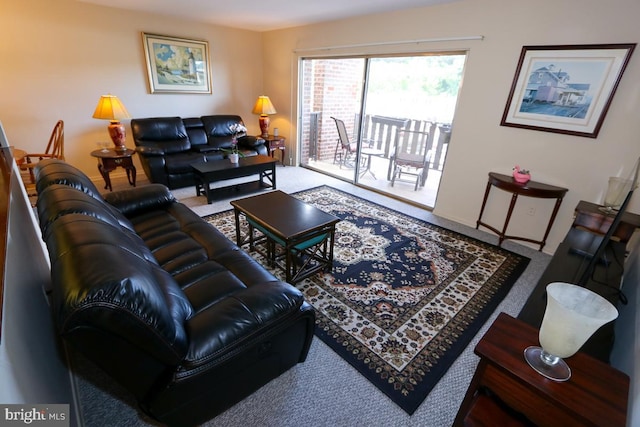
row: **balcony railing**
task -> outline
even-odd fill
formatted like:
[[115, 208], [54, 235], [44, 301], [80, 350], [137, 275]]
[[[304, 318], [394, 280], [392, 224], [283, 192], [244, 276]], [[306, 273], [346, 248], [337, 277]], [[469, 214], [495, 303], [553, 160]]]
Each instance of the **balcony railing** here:
[[[375, 115], [366, 115], [364, 119], [361, 137], [364, 146], [370, 146], [383, 151], [385, 157], [389, 158], [400, 138], [406, 138], [411, 139], [410, 144], [417, 147], [427, 143], [427, 150], [432, 150], [430, 169], [442, 170], [444, 163], [444, 155], [450, 139], [451, 129], [451, 123], [442, 123], [425, 120], [410, 119]], [[304, 164], [304, 159], [312, 159], [316, 161], [333, 161], [336, 146], [338, 142], [338, 135], [333, 120], [328, 119], [329, 115], [323, 112], [308, 113], [307, 131], [303, 135], [302, 156]], [[355, 115], [351, 120], [344, 120], [352, 142], [356, 140], [360, 123], [359, 116]]]

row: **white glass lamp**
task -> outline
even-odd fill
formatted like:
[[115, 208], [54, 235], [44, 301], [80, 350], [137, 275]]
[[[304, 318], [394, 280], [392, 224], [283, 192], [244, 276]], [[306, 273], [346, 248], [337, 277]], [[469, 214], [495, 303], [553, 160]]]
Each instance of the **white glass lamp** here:
[[126, 130], [124, 125], [120, 123], [121, 119], [131, 118], [127, 110], [120, 100], [116, 96], [110, 95], [102, 95], [99, 101], [92, 117], [98, 119], [110, 120], [110, 124], [107, 129], [114, 144], [116, 151], [123, 152], [127, 150], [125, 143], [126, 137]]
[[549, 379], [557, 381], [567, 381], [571, 376], [571, 370], [563, 359], [574, 355], [595, 332], [603, 325], [617, 318], [618, 313], [615, 307], [605, 299], [597, 294], [582, 287], [571, 284], [559, 282], [555, 282], [547, 285], [547, 305], [539, 333], [540, 347], [528, 347], [524, 352], [525, 359], [533, 369]]
[[270, 122], [268, 115], [270, 114], [274, 114], [277, 112], [275, 108], [270, 100], [268, 96], [259, 96], [253, 108], [252, 113], [260, 115], [259, 122], [262, 137], [266, 139], [269, 135], [268, 130]]
[[614, 214], [616, 211], [622, 204], [627, 194], [631, 190], [632, 180], [623, 179], [618, 177], [609, 177], [608, 186], [604, 201], [604, 206], [599, 209], [608, 214]]

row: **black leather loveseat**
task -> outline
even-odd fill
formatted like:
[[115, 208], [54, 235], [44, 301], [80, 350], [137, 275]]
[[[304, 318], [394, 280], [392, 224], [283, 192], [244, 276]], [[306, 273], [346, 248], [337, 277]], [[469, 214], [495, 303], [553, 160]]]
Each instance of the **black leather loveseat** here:
[[[172, 189], [195, 185], [195, 178], [191, 167], [192, 163], [221, 159], [228, 155], [224, 150], [232, 146], [232, 124], [244, 124], [241, 117], [236, 115], [209, 115], [196, 118], [164, 117], [131, 119], [132, 133], [137, 152], [146, 175], [151, 182], [163, 184]], [[264, 139], [242, 133], [238, 138], [238, 147], [244, 156], [260, 154], [266, 155], [268, 151]]]
[[37, 206], [41, 230], [51, 258], [52, 288], [48, 291], [57, 334], [133, 393], [143, 411], [159, 421], [171, 425], [192, 425], [210, 419], [293, 366], [305, 360], [313, 336], [314, 312], [296, 288], [277, 279], [213, 227], [175, 199], [165, 186], [154, 184], [107, 194], [104, 200], [89, 179], [78, 170], [60, 160], [44, 160], [36, 167]]

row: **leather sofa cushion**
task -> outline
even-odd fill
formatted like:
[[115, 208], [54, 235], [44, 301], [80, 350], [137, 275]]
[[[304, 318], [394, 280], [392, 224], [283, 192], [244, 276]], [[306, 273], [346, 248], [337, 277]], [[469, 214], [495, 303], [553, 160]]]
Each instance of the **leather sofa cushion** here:
[[118, 231], [118, 235], [122, 237], [123, 245], [127, 244], [127, 250], [148, 261], [157, 264], [155, 258], [139, 236], [135, 232], [133, 225], [125, 216], [112, 206], [103, 201], [92, 197], [73, 188], [58, 184], [54, 184], [46, 188], [38, 197], [39, 202], [37, 205], [39, 221], [44, 239], [48, 238], [52, 224], [68, 215], [77, 214], [95, 218], [102, 222], [112, 226]]
[[[133, 226], [121, 211], [106, 203], [98, 190], [89, 178], [77, 168], [59, 159], [48, 159], [40, 162], [35, 170], [36, 184], [39, 197], [47, 200], [38, 205], [39, 216], [45, 220], [40, 222], [43, 232], [48, 224], [53, 221], [59, 216], [80, 209], [78, 204], [82, 204], [87, 209], [87, 213], [102, 219], [107, 222], [115, 225], [115, 222], [133, 232]], [[61, 186], [64, 188], [55, 192], [46, 190], [51, 186]]]
[[[212, 116], [202, 116], [201, 118], [208, 141], [208, 146], [214, 149], [229, 149], [232, 145], [233, 133], [231, 127], [237, 124], [244, 124], [240, 116], [236, 115], [216, 115]], [[242, 137], [246, 134], [244, 133], [237, 135]]]
[[166, 186], [159, 184], [151, 184], [142, 187], [130, 188], [120, 191], [107, 193], [104, 197], [105, 201], [115, 208], [126, 217], [136, 215], [147, 211], [156, 209], [159, 207], [167, 206], [177, 201], [173, 195]]
[[179, 117], [163, 117], [161, 118], [154, 118], [132, 119], [131, 122], [132, 131], [135, 136], [135, 143], [137, 147], [147, 147], [152, 149], [161, 151], [165, 154], [177, 153], [189, 150], [191, 146], [183, 120]]
[[40, 193], [47, 187], [54, 184], [60, 184], [77, 189], [97, 199], [102, 199], [100, 192], [89, 178], [82, 172], [68, 163], [58, 159], [49, 159], [39, 163], [39, 167], [35, 169], [36, 187], [37, 193]]
[[[119, 229], [96, 218], [81, 214], [69, 214], [52, 224], [47, 239], [47, 244], [51, 246], [52, 281], [57, 284], [51, 296], [58, 329], [63, 335], [77, 333], [78, 329], [92, 328], [122, 336], [136, 346], [142, 348], [164, 363], [176, 366], [185, 355], [188, 337], [182, 324], [193, 314], [191, 305], [172, 277], [159, 267], [136, 254]], [[105, 269], [105, 262], [112, 263]]]
[[[230, 251], [236, 253], [247, 255], [238, 249], [236, 245], [224, 236], [220, 231], [206, 223], [192, 211], [184, 205], [176, 203], [167, 206], [163, 209], [157, 209], [131, 217], [132, 224], [139, 236], [154, 255], [160, 265], [174, 276], [196, 267], [200, 262], [216, 261], [220, 263], [222, 256]], [[182, 286], [193, 282], [193, 278], [186, 282], [178, 281]], [[271, 280], [273, 276], [269, 273], [265, 277]], [[260, 267], [259, 271], [267, 271]]]
[[219, 363], [216, 359], [221, 352], [230, 353], [243, 347], [247, 336], [266, 333], [302, 306], [304, 300], [300, 291], [281, 282], [274, 281], [273, 283], [259, 284], [234, 293], [232, 298], [224, 298], [217, 303], [201, 310], [188, 320], [186, 328], [190, 338], [189, 349], [183, 364], [184, 368], [199, 369], [208, 363]]
[[61, 184], [53, 184], [38, 193], [38, 199], [43, 201], [37, 205], [38, 214], [42, 231], [45, 235], [48, 227], [58, 218], [70, 213], [83, 213], [101, 219], [101, 220], [114, 226], [121, 226], [133, 233], [134, 229], [130, 221], [120, 212], [112, 206], [104, 202], [102, 198], [96, 198], [74, 188]]
[[232, 135], [231, 125], [240, 124], [244, 126], [244, 124], [241, 117], [237, 115], [211, 115], [209, 116], [202, 116], [201, 118], [206, 134], [208, 138], [215, 137], [227, 137]]
[[163, 208], [137, 215], [131, 219], [137, 233], [151, 251], [161, 267], [171, 274], [190, 300], [196, 312], [255, 283], [260, 284], [275, 282], [276, 278], [227, 238], [217, 229], [209, 225], [183, 204], [175, 203]]
[[198, 118], [184, 118], [183, 121], [187, 134], [189, 138], [192, 150], [202, 146], [207, 146], [207, 137], [202, 121]]
[[215, 150], [224, 149], [228, 149], [232, 147], [232, 135], [224, 135], [222, 136], [210, 136], [208, 139], [208, 147]]

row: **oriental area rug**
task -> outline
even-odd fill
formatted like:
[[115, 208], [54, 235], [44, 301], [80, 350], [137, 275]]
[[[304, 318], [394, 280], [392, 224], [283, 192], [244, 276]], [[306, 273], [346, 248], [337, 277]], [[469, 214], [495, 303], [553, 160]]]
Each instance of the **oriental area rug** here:
[[[316, 335], [410, 415], [414, 412], [479, 330], [527, 266], [529, 259], [498, 247], [457, 233], [327, 186], [291, 194], [297, 198], [342, 219], [336, 226], [334, 265], [332, 273], [319, 273], [296, 284], [316, 310]], [[204, 218], [235, 242], [235, 223], [233, 211], [225, 211]], [[257, 252], [251, 253], [265, 267], [266, 262]], [[284, 271], [270, 269], [277, 277], [284, 278]]]

